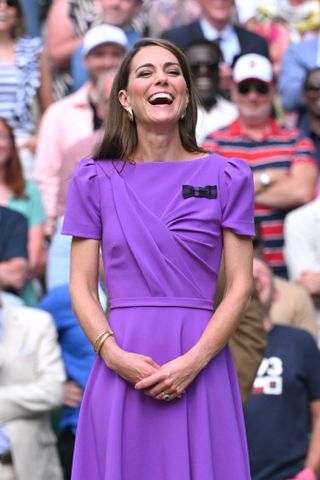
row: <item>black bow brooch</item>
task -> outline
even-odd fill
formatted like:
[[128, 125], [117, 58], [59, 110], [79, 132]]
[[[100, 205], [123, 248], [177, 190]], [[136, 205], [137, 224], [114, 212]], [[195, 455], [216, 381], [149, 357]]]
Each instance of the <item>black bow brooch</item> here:
[[197, 197], [201, 198], [216, 199], [217, 197], [217, 186], [215, 185], [209, 185], [202, 187], [195, 187], [191, 185], [183, 185], [182, 188], [182, 193], [184, 198]]

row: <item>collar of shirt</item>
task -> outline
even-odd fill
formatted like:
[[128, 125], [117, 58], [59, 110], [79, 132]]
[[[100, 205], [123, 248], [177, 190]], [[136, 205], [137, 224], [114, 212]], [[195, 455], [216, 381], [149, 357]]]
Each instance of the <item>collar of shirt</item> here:
[[[240, 119], [238, 118], [232, 123], [231, 124], [229, 128], [230, 134], [233, 136], [242, 136], [248, 138], [250, 138], [247, 133], [244, 132], [242, 127], [242, 123]], [[270, 118], [268, 124], [268, 128], [266, 128], [263, 137], [263, 139], [267, 139], [269, 136], [274, 135], [279, 135], [281, 132], [281, 128], [273, 118]]]
[[89, 101], [89, 90], [91, 85], [92, 84], [88, 81], [74, 93], [65, 97], [63, 100], [64, 101], [71, 106], [80, 107], [88, 107]]
[[207, 40], [212, 41], [217, 40], [219, 37], [220, 41], [219, 44], [223, 54], [225, 62], [229, 65], [231, 65], [234, 57], [241, 53], [240, 44], [236, 33], [233, 26], [229, 24], [221, 31], [217, 31], [207, 20], [202, 17], [199, 21], [204, 36]]

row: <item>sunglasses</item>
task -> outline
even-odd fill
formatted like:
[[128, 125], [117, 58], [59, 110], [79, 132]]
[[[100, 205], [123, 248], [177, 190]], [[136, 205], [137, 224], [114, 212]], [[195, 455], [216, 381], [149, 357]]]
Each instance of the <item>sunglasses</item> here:
[[198, 61], [200, 62], [194, 62], [190, 63], [190, 67], [192, 71], [196, 71], [202, 67], [205, 67], [211, 70], [218, 70], [219, 66], [219, 61], [213, 62], [202, 62]]
[[314, 85], [316, 84], [308, 84], [306, 85], [305, 86], [305, 91], [314, 93], [319, 93], [320, 91], [320, 84]]
[[18, 4], [17, 0], [1, 0], [0, 3], [5, 3], [7, 7], [14, 8], [15, 8], [19, 5]]
[[264, 95], [268, 94], [270, 92], [270, 88], [268, 84], [262, 82], [258, 82], [252, 83], [254, 82], [249, 82], [243, 81], [245, 82], [242, 82], [237, 85], [237, 89], [240, 94], [245, 95], [249, 93], [250, 91], [254, 90], [257, 94]]

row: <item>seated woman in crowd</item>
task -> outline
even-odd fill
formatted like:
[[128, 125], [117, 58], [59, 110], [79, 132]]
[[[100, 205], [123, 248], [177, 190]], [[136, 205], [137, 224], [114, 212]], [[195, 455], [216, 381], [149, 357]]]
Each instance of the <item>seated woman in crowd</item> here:
[[0, 26], [0, 116], [6, 118], [14, 129], [14, 133], [22, 155], [21, 159], [25, 172], [29, 178], [32, 173], [32, 161], [36, 140], [35, 136], [36, 128], [35, 121], [32, 115], [32, 106], [35, 96], [38, 96], [40, 112], [44, 111], [53, 100], [50, 76], [45, 57], [41, 50], [41, 38], [24, 38], [25, 31], [23, 14], [19, 0], [8, 0], [3, 2], [1, 8], [2, 16]]
[[[24, 214], [28, 222], [28, 245], [29, 267], [29, 279], [31, 280], [43, 273], [44, 259], [44, 251], [43, 242], [44, 238], [43, 225], [45, 219], [45, 215], [38, 186], [33, 182], [28, 180], [24, 180], [22, 169], [14, 138], [13, 130], [5, 119], [0, 118], [0, 205], [5, 206]], [[38, 302], [31, 282], [28, 282], [21, 292], [21, 295], [27, 304], [33, 306]]]

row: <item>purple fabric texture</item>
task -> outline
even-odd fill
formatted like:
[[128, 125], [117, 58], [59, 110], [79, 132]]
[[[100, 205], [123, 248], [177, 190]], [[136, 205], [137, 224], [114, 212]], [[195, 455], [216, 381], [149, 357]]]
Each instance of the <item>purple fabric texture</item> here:
[[[230, 228], [240, 235], [254, 235], [253, 214], [253, 186], [251, 169], [241, 160], [223, 158], [215, 154], [191, 161], [154, 162], [123, 165], [122, 161], [84, 160], [77, 166], [70, 183], [63, 233], [75, 236], [101, 240], [111, 312], [109, 320], [118, 344], [126, 350], [148, 355], [161, 364], [185, 353], [197, 342], [213, 313], [213, 301], [222, 250], [222, 228]], [[153, 400], [135, 389], [107, 367], [100, 358], [96, 359], [83, 399], [77, 433], [72, 480], [250, 480], [241, 402], [235, 371], [229, 348], [225, 347], [198, 376], [181, 399], [165, 402]], [[183, 198], [182, 185], [198, 187], [217, 185], [217, 198], [193, 197]]]

